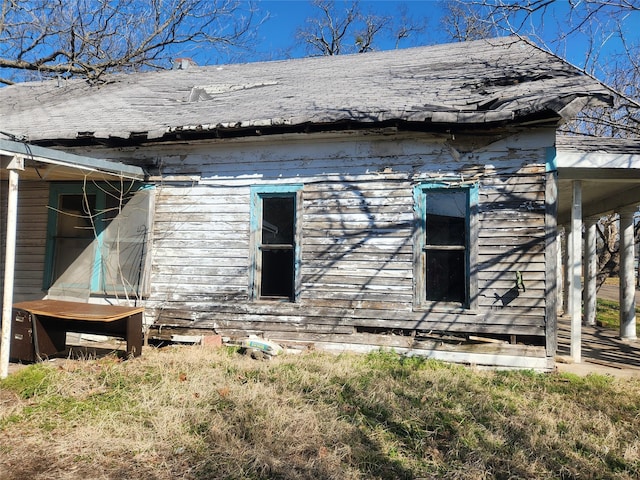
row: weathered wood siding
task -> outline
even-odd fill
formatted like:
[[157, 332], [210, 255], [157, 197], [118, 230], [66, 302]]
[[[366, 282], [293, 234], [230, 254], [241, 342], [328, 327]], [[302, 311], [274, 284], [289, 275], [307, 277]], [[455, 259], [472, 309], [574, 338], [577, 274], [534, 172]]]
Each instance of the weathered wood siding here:
[[[18, 200], [18, 223], [16, 235], [16, 256], [14, 290], [13, 294], [15, 302], [37, 299], [43, 297], [44, 293], [42, 289], [45, 257], [47, 218], [47, 206], [49, 195], [49, 183], [44, 181], [39, 182], [19, 181]], [[0, 259], [0, 288], [3, 288], [6, 232], [7, 198], [7, 189], [2, 187], [0, 198], [0, 216], [1, 220], [0, 239], [1, 246]]]
[[[430, 137], [331, 139], [315, 142], [292, 140], [281, 145], [268, 142], [186, 146], [179, 152], [154, 151], [160, 167], [154, 223], [151, 292], [146, 300], [147, 322], [157, 326], [209, 329], [234, 337], [259, 332], [276, 339], [341, 343], [388, 343], [386, 338], [370, 334], [379, 331], [426, 331], [468, 334], [535, 336], [544, 339], [548, 313], [545, 246], [553, 233], [545, 223], [546, 176], [544, 161], [547, 147], [553, 144], [553, 133], [524, 133], [477, 147], [465, 141]], [[475, 309], [419, 309], [414, 304], [413, 232], [415, 227], [413, 186], [425, 180], [443, 177], [479, 181], [476, 278], [478, 295]], [[303, 183], [301, 283], [300, 302], [288, 303], [249, 300], [250, 186], [269, 183]], [[14, 301], [41, 298], [45, 259], [48, 182], [24, 182], [20, 183], [18, 239]], [[515, 289], [516, 271], [521, 273], [526, 290]], [[6, 214], [6, 190], [1, 197], [3, 221]]]
[[[155, 217], [151, 296], [146, 300], [147, 320], [163, 327], [203, 328], [234, 337], [258, 332], [282, 340], [294, 340], [357, 343], [356, 336], [386, 329], [416, 330], [472, 334], [545, 336], [545, 235], [545, 150], [554, 144], [554, 130], [540, 130], [495, 140], [434, 137], [380, 136], [280, 142], [259, 141], [196, 146], [184, 145], [182, 151], [153, 151], [160, 169]], [[478, 292], [477, 309], [417, 309], [413, 301], [413, 231], [415, 224], [412, 190], [422, 180], [444, 177], [479, 181], [478, 238], [476, 273]], [[301, 294], [299, 303], [249, 301], [250, 185], [267, 183], [303, 183], [302, 230]], [[516, 271], [521, 274], [526, 290], [516, 289]], [[122, 152], [135, 157], [137, 152]]]

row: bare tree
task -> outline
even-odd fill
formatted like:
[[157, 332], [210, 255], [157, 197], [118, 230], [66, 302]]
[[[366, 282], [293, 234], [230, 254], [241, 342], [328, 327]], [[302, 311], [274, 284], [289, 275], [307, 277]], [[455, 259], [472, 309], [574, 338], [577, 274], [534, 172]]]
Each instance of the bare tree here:
[[[571, 0], [558, 10], [558, 3], [551, 0], [525, 0], [514, 2], [503, 0], [449, 0], [444, 25], [449, 37], [455, 40], [475, 39], [478, 31], [480, 38], [502, 34], [526, 35], [542, 46], [566, 59], [569, 52], [569, 44], [578, 42], [585, 47], [581, 57], [574, 57], [570, 59], [577, 67], [610, 85], [616, 99], [614, 107], [593, 109], [581, 113], [577, 120], [563, 127], [569, 133], [579, 133], [604, 137], [640, 138], [640, 63], [638, 59], [640, 48], [633, 37], [635, 29], [631, 23], [640, 13], [640, 3], [635, 0]], [[597, 283], [598, 289], [607, 277], [619, 273], [619, 220], [617, 215], [607, 215], [600, 219], [597, 226], [600, 238], [598, 245], [598, 265]], [[636, 240], [640, 236], [636, 227]]]
[[599, 238], [597, 244], [598, 270], [596, 276], [597, 291], [602, 285], [611, 276], [618, 275], [619, 271], [620, 258], [619, 243], [619, 217], [615, 214], [611, 214], [603, 217], [597, 222], [596, 227]]
[[[507, 34], [526, 35], [543, 47], [568, 60], [577, 67], [612, 86], [617, 93], [616, 109], [598, 110], [586, 114], [570, 127], [585, 133], [613, 136], [635, 137], [640, 136], [640, 96], [640, 63], [637, 59], [640, 48], [635, 41], [635, 26], [632, 22], [640, 15], [640, 2], [633, 0], [571, 0], [565, 4], [551, 0], [523, 0], [516, 2], [505, 0], [448, 0], [443, 24], [445, 32], [454, 40], [474, 39]], [[576, 44], [584, 46], [579, 55], [570, 46]]]
[[307, 45], [307, 52], [311, 55], [336, 55], [346, 53], [364, 53], [376, 49], [376, 40], [382, 37], [394, 39], [397, 48], [401, 42], [413, 37], [418, 37], [426, 30], [426, 19], [411, 19], [402, 3], [398, 6], [399, 16], [395, 18], [391, 16], [363, 12], [357, 0], [347, 5], [342, 10], [336, 6], [336, 2], [332, 0], [312, 0], [312, 4], [317, 10], [317, 15], [307, 19], [304, 27], [298, 28], [296, 38]]
[[417, 42], [427, 29], [427, 18], [415, 18], [410, 15], [405, 4], [399, 4], [397, 8], [399, 15], [394, 18], [392, 26], [392, 34], [395, 41], [395, 49], [399, 48], [400, 42], [414, 38]]
[[455, 0], [444, 3], [443, 10], [444, 11], [441, 23], [442, 28], [449, 39], [456, 41], [467, 41], [478, 40], [492, 37], [496, 35], [494, 26], [484, 18], [482, 10], [476, 5]]
[[633, 21], [632, 15], [640, 11], [640, 4], [635, 0], [570, 0], [564, 5], [560, 5], [554, 0], [521, 0], [516, 2], [505, 0], [449, 0], [459, 8], [476, 12], [478, 20], [496, 31], [530, 35], [539, 43], [562, 56], [567, 50], [567, 44], [579, 39], [587, 46], [580, 64], [586, 71], [595, 72], [603, 60], [601, 56], [603, 47], [619, 42], [626, 42], [635, 29], [624, 28]]
[[254, 10], [252, 5], [240, 0], [78, 0], [69, 2], [61, 0], [0, 0], [0, 83], [8, 84], [39, 76], [81, 76], [94, 80], [106, 72], [162, 68], [170, 67], [172, 58], [183, 55], [186, 48], [206, 46], [220, 51], [246, 45], [250, 38]]
[[328, 0], [314, 0], [312, 4], [320, 10], [319, 17], [308, 18], [306, 22], [306, 28], [298, 30], [296, 37], [306, 43], [310, 54], [323, 55], [331, 56], [342, 53], [344, 38], [347, 34], [348, 30], [352, 28], [358, 16], [358, 4], [355, 2], [341, 14], [336, 11], [335, 2]]

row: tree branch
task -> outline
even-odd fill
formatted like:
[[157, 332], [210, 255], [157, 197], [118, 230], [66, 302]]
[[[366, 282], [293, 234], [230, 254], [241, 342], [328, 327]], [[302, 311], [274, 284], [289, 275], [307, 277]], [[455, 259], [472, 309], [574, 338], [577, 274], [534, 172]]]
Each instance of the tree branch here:
[[251, 41], [254, 7], [252, 3], [239, 0], [82, 0], [75, 2], [53, 2], [46, 0], [26, 0], [21, 2], [3, 0], [0, 21], [0, 67], [8, 76], [3, 82], [12, 82], [16, 79], [29, 79], [27, 72], [36, 72], [40, 75], [82, 76], [95, 80], [105, 73], [146, 68], [170, 68], [172, 59], [182, 54], [182, 49], [197, 43], [217, 49], [242, 49]]

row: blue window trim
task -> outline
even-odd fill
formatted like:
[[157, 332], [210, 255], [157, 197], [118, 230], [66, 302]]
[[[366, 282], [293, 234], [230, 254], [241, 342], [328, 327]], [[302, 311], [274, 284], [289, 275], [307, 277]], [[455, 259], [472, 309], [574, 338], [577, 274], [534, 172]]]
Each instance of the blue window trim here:
[[547, 147], [546, 152], [545, 164], [546, 172], [552, 172], [557, 170], [557, 151], [555, 147]]
[[299, 216], [301, 207], [301, 193], [303, 188], [303, 184], [279, 184], [277, 185], [253, 185], [250, 189], [251, 200], [250, 209], [250, 227], [251, 243], [250, 258], [249, 281], [249, 297], [254, 300], [259, 299], [259, 279], [257, 273], [257, 269], [261, 234], [262, 210], [262, 199], [269, 197], [287, 197], [292, 196], [294, 199], [294, 210], [296, 213], [295, 223], [294, 250], [294, 302], [299, 301], [300, 283], [301, 249], [300, 246], [301, 224]]
[[[414, 241], [414, 306], [420, 308], [444, 306], [462, 308], [467, 310], [476, 308], [477, 291], [473, 265], [477, 257], [477, 246], [473, 240], [476, 226], [475, 218], [479, 197], [479, 183], [462, 183], [458, 178], [450, 181], [433, 181], [421, 183], [415, 186], [413, 191], [416, 226]], [[466, 234], [466, 274], [465, 301], [463, 305], [453, 304], [446, 302], [433, 302], [425, 300], [426, 294], [423, 276], [424, 268], [424, 256], [423, 252], [426, 236], [426, 193], [433, 190], [448, 190], [465, 191], [467, 199], [465, 217], [467, 227]]]

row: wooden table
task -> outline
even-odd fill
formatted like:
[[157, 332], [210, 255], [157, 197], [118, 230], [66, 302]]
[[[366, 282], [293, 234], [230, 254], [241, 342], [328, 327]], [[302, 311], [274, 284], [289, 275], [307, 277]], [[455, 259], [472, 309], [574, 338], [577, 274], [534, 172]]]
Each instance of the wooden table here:
[[142, 315], [144, 308], [83, 303], [48, 299], [15, 303], [13, 307], [13, 317], [11, 351], [11, 358], [26, 361], [35, 361], [64, 350], [66, 346], [66, 333], [71, 332], [106, 335], [125, 339], [127, 343], [127, 354], [135, 357], [141, 354], [143, 340], [142, 327]]

